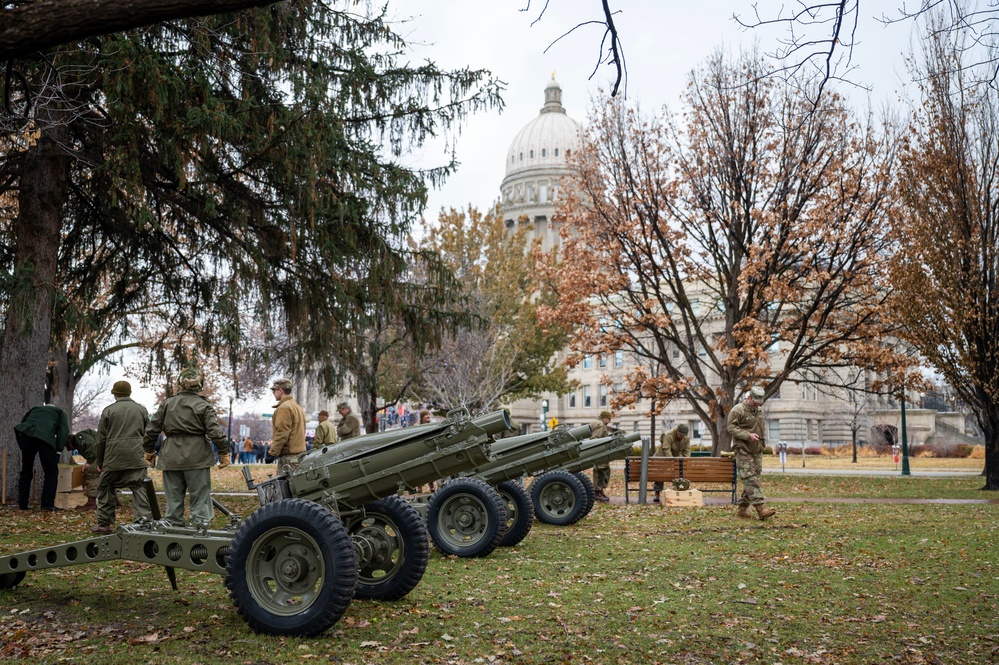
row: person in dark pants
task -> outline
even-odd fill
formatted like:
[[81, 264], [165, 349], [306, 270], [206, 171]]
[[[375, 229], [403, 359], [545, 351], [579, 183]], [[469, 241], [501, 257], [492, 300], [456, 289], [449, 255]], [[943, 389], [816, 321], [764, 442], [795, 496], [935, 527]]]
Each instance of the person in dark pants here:
[[58, 464], [59, 454], [66, 446], [69, 433], [68, 417], [62, 409], [53, 405], [44, 405], [31, 408], [19, 424], [15, 426], [15, 436], [21, 453], [22, 463], [19, 480], [18, 506], [23, 510], [28, 509], [35, 457], [39, 458], [44, 474], [40, 502], [41, 509], [47, 511], [58, 511], [54, 504], [58, 481]]

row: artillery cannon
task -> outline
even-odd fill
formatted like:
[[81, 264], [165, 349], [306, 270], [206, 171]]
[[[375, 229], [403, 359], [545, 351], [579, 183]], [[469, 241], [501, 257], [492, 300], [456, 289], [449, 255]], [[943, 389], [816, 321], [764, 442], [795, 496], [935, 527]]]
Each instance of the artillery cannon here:
[[466, 412], [453, 412], [441, 423], [365, 436], [304, 454], [298, 467], [254, 486], [263, 505], [243, 521], [233, 514], [226, 530], [174, 526], [157, 519], [121, 526], [112, 534], [0, 557], [0, 589], [17, 587], [28, 571], [119, 559], [221, 574], [238, 612], [254, 631], [271, 634], [309, 636], [323, 632], [339, 620], [353, 598], [399, 599], [415, 587], [425, 571], [428, 557], [427, 531], [417, 511], [393, 493], [485, 463], [493, 435], [511, 428], [506, 412], [500, 411], [472, 419]]
[[530, 487], [530, 491], [536, 517], [543, 523], [561, 526], [573, 524], [587, 515], [594, 505], [595, 492], [591, 479], [581, 472], [596, 465], [625, 457], [631, 452], [633, 443], [642, 437], [636, 432], [628, 434], [618, 432], [610, 436], [582, 441], [578, 458], [555, 467], [535, 477]]

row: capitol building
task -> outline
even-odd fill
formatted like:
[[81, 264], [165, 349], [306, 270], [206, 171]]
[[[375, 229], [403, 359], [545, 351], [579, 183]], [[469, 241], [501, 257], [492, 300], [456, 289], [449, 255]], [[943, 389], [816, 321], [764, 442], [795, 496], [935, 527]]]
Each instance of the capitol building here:
[[[540, 241], [544, 251], [560, 246], [560, 225], [554, 218], [555, 206], [568, 171], [566, 159], [579, 144], [580, 123], [568, 116], [562, 104], [562, 89], [553, 76], [544, 89], [544, 106], [515, 136], [505, 157], [505, 176], [500, 186], [499, 212], [511, 234], [522, 224], [529, 225], [529, 238]], [[806, 381], [786, 381], [764, 406], [768, 442], [786, 441], [790, 447], [849, 444], [856, 429], [858, 441], [873, 440], [879, 431], [900, 428], [900, 409], [895, 399], [831, 390]], [[570, 426], [596, 421], [601, 411], [609, 410], [615, 389], [624, 384], [627, 373], [637, 360], [625, 350], [610, 356], [587, 357], [570, 371], [570, 378], [578, 383], [578, 389], [566, 395], [549, 394], [537, 399], [521, 399], [510, 405], [512, 416], [526, 433], [541, 430], [544, 416]], [[964, 414], [921, 409], [918, 394], [912, 395], [906, 409], [909, 440], [912, 445], [923, 443], [937, 431], [962, 438], [966, 428]], [[666, 405], [654, 424], [655, 436], [681, 422], [689, 425], [693, 445], [711, 446], [710, 436], [691, 408], [680, 399]], [[612, 425], [649, 436], [654, 429], [648, 410], [649, 400], [616, 412]]]

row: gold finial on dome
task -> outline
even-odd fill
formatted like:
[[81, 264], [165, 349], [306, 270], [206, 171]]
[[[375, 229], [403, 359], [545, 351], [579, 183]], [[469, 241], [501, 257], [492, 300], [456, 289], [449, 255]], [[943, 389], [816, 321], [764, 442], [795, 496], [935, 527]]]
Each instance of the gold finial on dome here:
[[552, 80], [556, 79], [555, 78], [555, 76], [556, 70], [553, 70], [551, 76]]

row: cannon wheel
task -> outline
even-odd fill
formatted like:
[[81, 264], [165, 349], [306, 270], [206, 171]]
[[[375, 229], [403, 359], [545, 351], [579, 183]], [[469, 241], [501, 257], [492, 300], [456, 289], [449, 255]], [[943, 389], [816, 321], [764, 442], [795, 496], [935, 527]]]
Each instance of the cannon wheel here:
[[317, 636], [338, 621], [351, 603], [357, 582], [357, 566], [350, 536], [342, 522], [321, 504], [300, 499], [287, 499], [263, 505], [243, 522], [233, 539], [228, 556], [225, 582], [238, 612], [254, 631], [267, 634], [302, 636]]
[[361, 513], [347, 521], [347, 528], [353, 540], [359, 568], [358, 582], [354, 598], [388, 601], [397, 600], [407, 595], [421, 580], [427, 567], [429, 556], [428, 534], [427, 529], [418, 511], [401, 497], [391, 496], [365, 504]]
[[572, 525], [582, 518], [586, 504], [586, 492], [581, 482], [575, 475], [563, 470], [555, 470], [537, 476], [531, 486], [531, 497], [534, 504], [535, 516], [543, 523], [560, 526]]
[[506, 513], [503, 501], [495, 490], [481, 479], [467, 477], [449, 480], [431, 496], [428, 506], [427, 521], [431, 537], [438, 550], [445, 554], [463, 557], [486, 557], [498, 546], [506, 527]]
[[573, 474], [583, 485], [586, 495], [586, 504], [583, 512], [580, 518], [584, 517], [590, 513], [595, 503], [595, 487], [589, 475], [581, 472], [578, 472]]
[[6, 590], [8, 589], [12, 589], [19, 585], [26, 575], [26, 571], [18, 571], [0, 575], [0, 589]]
[[530, 497], [522, 485], [515, 481], [504, 481], [496, 486], [497, 491], [504, 502], [507, 514], [506, 530], [499, 544], [504, 547], [511, 547], [520, 543], [528, 534], [533, 526], [534, 516], [534, 508]]

